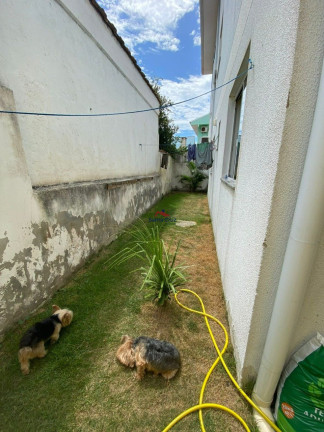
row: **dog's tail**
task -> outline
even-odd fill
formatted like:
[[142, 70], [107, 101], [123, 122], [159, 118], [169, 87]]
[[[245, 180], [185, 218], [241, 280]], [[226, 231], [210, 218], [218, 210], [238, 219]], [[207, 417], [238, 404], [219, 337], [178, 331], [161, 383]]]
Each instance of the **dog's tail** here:
[[33, 351], [31, 347], [22, 347], [18, 352], [18, 358], [19, 360], [22, 373], [25, 375], [29, 374], [29, 361], [32, 357], [33, 359]]

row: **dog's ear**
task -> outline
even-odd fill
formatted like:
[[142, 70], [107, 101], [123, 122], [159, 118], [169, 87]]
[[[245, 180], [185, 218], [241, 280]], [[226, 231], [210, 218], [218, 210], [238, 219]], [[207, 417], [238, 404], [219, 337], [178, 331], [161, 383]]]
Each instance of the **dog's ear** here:
[[52, 305], [53, 313], [61, 309], [60, 308], [60, 307], [56, 305]]
[[127, 340], [131, 338], [127, 335], [123, 335], [121, 339], [121, 343], [120, 341], [121, 344], [125, 343], [126, 339]]
[[61, 319], [62, 325], [64, 327], [68, 326], [71, 323], [72, 319], [72, 313], [68, 311], [69, 312], [65, 312]]

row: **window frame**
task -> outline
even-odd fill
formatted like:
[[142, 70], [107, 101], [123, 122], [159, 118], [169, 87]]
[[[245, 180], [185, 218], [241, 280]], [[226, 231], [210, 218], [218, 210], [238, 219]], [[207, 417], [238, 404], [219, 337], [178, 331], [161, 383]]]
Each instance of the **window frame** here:
[[[248, 69], [250, 53], [250, 43], [249, 43], [240, 67], [238, 71], [236, 71], [237, 79], [233, 82], [228, 99], [226, 123], [225, 136], [224, 153], [222, 165], [222, 174], [221, 181], [229, 187], [234, 190], [239, 177], [239, 163], [242, 150], [242, 139], [240, 142], [240, 147], [239, 152], [236, 152], [236, 141], [237, 136], [235, 132], [235, 122], [238, 127], [240, 122], [235, 121], [235, 113], [237, 105], [237, 101], [243, 86], [245, 89], [245, 97], [248, 97], [248, 73], [245, 73]], [[244, 129], [246, 102], [245, 100], [243, 112], [244, 116], [244, 120], [241, 121], [242, 131], [241, 137], [244, 139]], [[232, 151], [233, 146], [234, 146], [234, 150]]]
[[230, 155], [227, 176], [232, 180], [236, 181], [237, 177], [238, 164], [239, 160], [240, 148], [242, 132], [241, 135], [239, 132], [242, 131], [242, 127], [244, 118], [245, 102], [246, 96], [247, 82], [247, 78], [246, 76], [241, 85], [240, 85], [238, 93], [235, 99], [234, 119], [233, 124], [233, 129], [232, 134]]

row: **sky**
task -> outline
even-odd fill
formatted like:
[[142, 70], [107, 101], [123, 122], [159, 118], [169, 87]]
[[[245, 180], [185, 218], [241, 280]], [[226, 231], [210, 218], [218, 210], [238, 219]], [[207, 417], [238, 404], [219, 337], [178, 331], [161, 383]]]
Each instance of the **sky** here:
[[[209, 91], [211, 87], [211, 75], [201, 75], [201, 57], [199, 11], [199, 0], [97, 0], [98, 4], [104, 9], [110, 22], [112, 22], [139, 65], [149, 80], [158, 80], [161, 87], [161, 93], [174, 103], [182, 101]], [[193, 136], [194, 132], [190, 125], [190, 121], [209, 113], [209, 94], [190, 102], [172, 108], [170, 116], [179, 129], [177, 136]]]

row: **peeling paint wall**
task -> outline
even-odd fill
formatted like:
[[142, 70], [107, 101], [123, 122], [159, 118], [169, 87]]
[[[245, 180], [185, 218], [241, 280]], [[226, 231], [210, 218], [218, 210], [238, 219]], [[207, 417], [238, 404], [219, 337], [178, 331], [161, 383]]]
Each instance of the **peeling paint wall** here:
[[154, 176], [147, 179], [143, 178], [131, 184], [120, 185], [114, 188], [108, 188], [107, 183], [101, 182], [96, 184], [78, 185], [62, 188], [51, 188], [34, 191], [33, 196], [42, 211], [42, 220], [20, 228], [26, 236], [25, 247], [12, 255], [9, 238], [5, 237], [0, 240], [2, 257], [1, 272], [0, 322], [2, 332], [13, 322], [24, 316], [48, 298], [58, 287], [62, 286], [73, 272], [84, 263], [87, 258], [101, 247], [110, 243], [119, 231], [148, 209], [161, 196], [162, 188], [159, 176]]
[[[153, 205], [162, 195], [163, 184], [160, 174], [158, 143], [158, 116], [154, 110], [145, 114], [104, 118], [63, 118], [20, 116], [8, 114], [0, 115], [0, 310], [0, 339], [11, 325], [34, 310], [52, 295], [88, 257], [113, 240], [116, 233]], [[34, 0], [26, 10], [23, 0], [4, 0], [0, 5], [0, 109], [45, 112], [84, 113], [112, 112], [157, 107], [158, 100], [130, 57], [89, 0]]]

